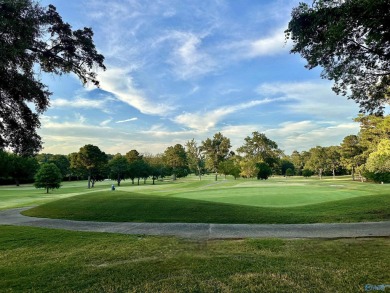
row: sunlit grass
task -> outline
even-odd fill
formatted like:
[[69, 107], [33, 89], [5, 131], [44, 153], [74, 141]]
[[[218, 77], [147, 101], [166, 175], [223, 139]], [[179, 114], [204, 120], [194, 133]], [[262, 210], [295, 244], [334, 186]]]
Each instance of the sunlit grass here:
[[363, 184], [359, 182], [342, 181], [326, 180], [314, 180], [274, 178], [268, 181], [242, 180], [210, 181], [204, 180], [200, 182], [186, 180], [158, 185], [133, 186], [126, 183], [113, 192], [108, 188], [104, 191], [78, 195], [45, 204], [24, 212], [25, 215], [41, 217], [58, 218], [77, 220], [111, 221], [160, 222], [240, 223], [304, 223], [337, 222], [381, 221], [390, 219], [390, 206], [389, 185]]

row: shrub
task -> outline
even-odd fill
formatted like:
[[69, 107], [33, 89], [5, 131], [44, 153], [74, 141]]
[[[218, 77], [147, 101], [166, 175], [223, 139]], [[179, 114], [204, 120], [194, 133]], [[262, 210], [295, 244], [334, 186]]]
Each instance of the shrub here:
[[260, 163], [256, 164], [256, 166], [258, 169], [259, 170], [257, 175], [257, 179], [266, 180], [272, 173], [272, 171], [270, 167], [265, 163]]
[[308, 169], [304, 169], [303, 171], [302, 169], [302, 176], [306, 177], [310, 177], [314, 174], [313, 173], [312, 171]]
[[294, 174], [294, 173], [293, 169], [289, 168], [286, 170], [286, 171], [285, 175], [288, 176], [293, 176]]

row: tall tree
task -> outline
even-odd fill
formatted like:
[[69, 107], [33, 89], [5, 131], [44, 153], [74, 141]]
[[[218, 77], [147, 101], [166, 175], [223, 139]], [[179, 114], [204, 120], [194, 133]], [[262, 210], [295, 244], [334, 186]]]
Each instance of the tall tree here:
[[266, 135], [257, 131], [252, 133], [252, 137], [246, 137], [244, 145], [238, 148], [237, 152], [244, 154], [245, 158], [248, 160], [252, 160], [256, 163], [263, 162], [267, 163], [272, 168], [278, 162], [279, 158], [282, 153], [278, 148], [277, 143], [270, 139], [266, 137]]
[[199, 176], [199, 180], [201, 180], [202, 172], [203, 167], [204, 169], [204, 155], [202, 151], [201, 147], [199, 147], [194, 139], [190, 140], [192, 141], [187, 141], [186, 146], [185, 144], [186, 150], [187, 158], [189, 169]]
[[93, 188], [95, 182], [101, 175], [102, 171], [107, 163], [107, 158], [106, 154], [99, 149], [99, 147], [89, 144], [80, 148], [79, 152], [75, 156], [71, 157], [71, 166], [74, 168], [81, 168], [86, 170], [88, 174], [88, 188], [91, 188], [91, 182]]
[[312, 148], [310, 150], [310, 157], [306, 164], [306, 167], [314, 171], [316, 171], [320, 179], [322, 179], [323, 172], [326, 170], [327, 162], [327, 158], [325, 148], [320, 146], [316, 146], [318, 147]]
[[360, 115], [354, 120], [360, 123], [359, 139], [359, 143], [362, 148], [363, 152], [362, 156], [365, 160], [368, 158], [369, 154], [376, 150], [376, 148], [380, 141], [384, 139], [390, 139], [390, 115], [384, 116], [385, 117], [379, 116], [370, 115], [366, 116]]
[[336, 174], [336, 170], [341, 164], [341, 147], [339, 146], [331, 146], [329, 147], [325, 147], [325, 152], [327, 163], [327, 164], [332, 172], [333, 179], [335, 179]]
[[311, 6], [305, 3], [300, 3], [292, 12], [292, 17], [285, 32], [286, 38], [290, 38], [294, 43], [291, 53], [300, 53], [308, 62], [306, 66], [309, 70], [320, 65], [323, 69], [321, 76], [326, 79], [334, 80], [333, 90], [338, 94], [346, 95], [360, 104], [361, 112], [383, 114], [384, 106], [389, 103], [390, 73], [390, 1], [386, 0], [315, 0]]
[[363, 150], [360, 144], [359, 137], [355, 135], [349, 135], [344, 138], [341, 144], [341, 151], [340, 149], [341, 157], [341, 161], [345, 167], [349, 170], [351, 170], [352, 180], [355, 180], [355, 171], [357, 167], [363, 163], [361, 157], [362, 152], [363, 154]]
[[377, 147], [377, 150], [371, 153], [367, 161], [366, 166], [368, 172], [367, 176], [377, 182], [383, 182], [390, 183], [390, 139], [384, 139], [380, 141]]
[[231, 145], [230, 143], [230, 139], [224, 136], [219, 132], [214, 135], [212, 139], [208, 138], [204, 141], [202, 141], [201, 150], [205, 154], [206, 158], [206, 165], [211, 171], [215, 172], [215, 179], [217, 182], [218, 176], [218, 168], [219, 164], [223, 161], [229, 156], [230, 152]]
[[118, 153], [108, 162], [108, 166], [110, 171], [110, 178], [117, 181], [118, 186], [120, 186], [121, 180], [125, 179], [129, 168], [129, 164], [126, 158], [119, 153]]
[[[41, 7], [38, 2], [30, 0], [19, 0], [15, 1], [0, 1], [0, 130], [0, 148], [9, 147], [15, 154], [30, 155], [41, 149], [41, 139], [35, 130], [40, 127], [39, 115], [45, 111], [49, 105], [49, 98], [51, 94], [46, 86], [41, 82], [39, 77], [36, 73], [37, 70], [50, 73], [61, 74], [73, 72], [84, 84], [88, 82], [98, 85], [96, 74], [93, 70], [97, 67], [105, 69], [103, 56], [97, 52], [92, 38], [94, 33], [91, 28], [73, 30], [69, 23], [64, 22], [54, 6]], [[30, 105], [35, 105], [35, 111], [32, 110]]]
[[176, 178], [181, 169], [187, 169], [188, 164], [186, 151], [185, 151], [184, 147], [180, 144], [176, 144], [175, 146], [171, 146], [167, 148], [164, 152], [164, 158], [165, 164], [171, 168], [172, 168], [173, 180], [176, 180]]
[[35, 174], [39, 167], [39, 165], [37, 161], [34, 157], [27, 157], [18, 155], [14, 153], [13, 153], [9, 155], [9, 164], [8, 175], [14, 179], [15, 183], [18, 187], [20, 184], [21, 180], [29, 181], [33, 179]]
[[297, 151], [295, 149], [289, 157], [289, 161], [293, 162], [294, 168], [296, 175], [301, 175], [304, 167], [304, 161], [303, 156]]

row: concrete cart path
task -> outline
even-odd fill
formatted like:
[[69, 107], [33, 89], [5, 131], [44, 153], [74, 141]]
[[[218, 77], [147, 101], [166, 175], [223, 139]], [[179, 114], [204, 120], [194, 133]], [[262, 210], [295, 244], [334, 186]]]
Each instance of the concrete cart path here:
[[9, 225], [39, 227], [79, 231], [150, 235], [169, 236], [175, 236], [194, 239], [227, 239], [275, 237], [280, 238], [334, 238], [357, 237], [386, 237], [390, 236], [390, 221], [380, 222], [338, 223], [294, 224], [216, 224], [194, 223], [146, 223], [124, 222], [102, 222], [80, 221], [27, 217], [19, 213], [29, 208], [18, 208], [14, 209], [0, 211], [0, 225]]

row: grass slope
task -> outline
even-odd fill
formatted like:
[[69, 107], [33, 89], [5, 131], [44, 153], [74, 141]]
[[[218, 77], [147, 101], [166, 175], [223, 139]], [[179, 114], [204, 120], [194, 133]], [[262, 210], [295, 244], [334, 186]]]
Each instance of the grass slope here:
[[80, 195], [51, 202], [23, 212], [24, 215], [37, 217], [58, 218], [77, 220], [123, 222], [131, 221], [138, 222], [189, 222], [212, 223], [304, 223], [337, 222], [380, 221], [390, 219], [390, 197], [386, 195], [378, 195], [364, 196], [311, 205], [283, 208], [261, 207], [213, 202], [183, 198], [158, 196], [127, 192], [110, 192], [105, 191]]
[[170, 237], [151, 237], [63, 231], [35, 228], [13, 227], [0, 226], [0, 287], [2, 292], [348, 292], [365, 292], [365, 284], [389, 284], [390, 239], [300, 240], [262, 239], [253, 239], [230, 241], [192, 242]]

